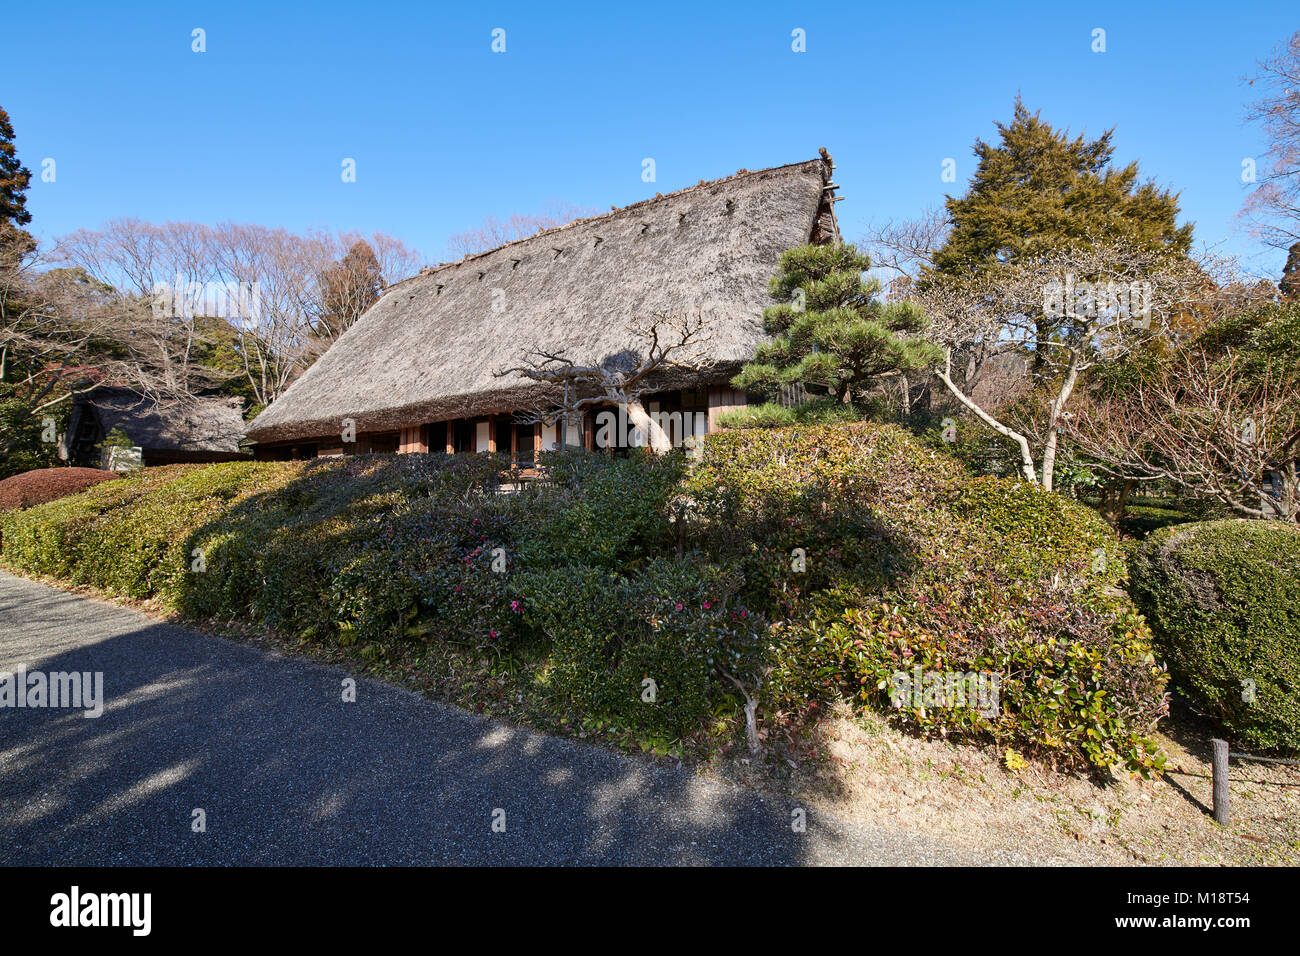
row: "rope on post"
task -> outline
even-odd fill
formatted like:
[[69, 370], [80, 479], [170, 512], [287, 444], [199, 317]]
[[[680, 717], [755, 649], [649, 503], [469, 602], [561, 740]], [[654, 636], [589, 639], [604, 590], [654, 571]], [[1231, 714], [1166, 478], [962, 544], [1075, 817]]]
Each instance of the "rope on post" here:
[[1224, 739], [1212, 738], [1213, 793], [1213, 808], [1215, 821], [1226, 826], [1229, 821], [1229, 789], [1228, 780], [1229, 758], [1229, 745]]
[[1230, 752], [1229, 757], [1251, 761], [1293, 766], [1300, 766], [1300, 760], [1293, 760], [1278, 758], [1261, 757], [1237, 752]]

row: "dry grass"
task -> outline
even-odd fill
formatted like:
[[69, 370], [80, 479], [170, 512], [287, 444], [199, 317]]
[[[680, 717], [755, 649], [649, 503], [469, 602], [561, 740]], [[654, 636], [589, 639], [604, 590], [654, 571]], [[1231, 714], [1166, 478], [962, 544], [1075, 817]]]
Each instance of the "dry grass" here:
[[813, 807], [862, 824], [908, 829], [977, 850], [1013, 850], [1041, 859], [1079, 865], [1300, 865], [1300, 767], [1234, 762], [1231, 769], [1231, 823], [1223, 828], [1211, 819], [1210, 730], [1187, 716], [1171, 724], [1157, 738], [1169, 757], [1170, 772], [1162, 779], [1146, 781], [1123, 774], [1102, 780], [1056, 772], [1036, 763], [1012, 773], [990, 749], [906, 736], [872, 713], [854, 717], [842, 708], [820, 724], [818, 747], [824, 759], [800, 765], [781, 781], [735, 761], [723, 771], [743, 782], [791, 795]]

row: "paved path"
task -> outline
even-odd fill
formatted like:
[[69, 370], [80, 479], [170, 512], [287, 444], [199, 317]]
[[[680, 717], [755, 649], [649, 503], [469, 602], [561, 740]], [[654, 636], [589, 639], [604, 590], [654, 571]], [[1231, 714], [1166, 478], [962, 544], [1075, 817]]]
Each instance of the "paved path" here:
[[[102, 716], [89, 720], [78, 710], [0, 708], [0, 864], [386, 864], [1012, 864], [1033, 862], [1012, 854], [993, 858], [896, 830], [849, 826], [809, 813], [805, 833], [791, 829], [792, 806], [765, 801], [751, 792], [488, 720], [375, 681], [358, 680], [356, 703], [341, 702], [344, 671], [261, 651], [0, 572], [0, 672], [103, 672], [105, 705]], [[193, 809], [206, 811], [206, 833], [191, 831]], [[493, 832], [493, 812], [505, 810], [505, 832]]]

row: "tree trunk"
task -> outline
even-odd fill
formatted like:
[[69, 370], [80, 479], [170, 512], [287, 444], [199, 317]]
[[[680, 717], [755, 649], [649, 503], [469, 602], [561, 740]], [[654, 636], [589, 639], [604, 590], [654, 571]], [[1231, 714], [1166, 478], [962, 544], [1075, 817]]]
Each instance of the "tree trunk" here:
[[742, 682], [724, 670], [720, 672], [725, 676], [738, 688], [744, 699], [745, 724], [747, 743], [750, 753], [756, 756], [761, 752], [762, 746], [757, 724], [758, 690], [756, 685], [753, 695]]
[[[1059, 438], [1059, 424], [1066, 405], [1078, 380], [1080, 369], [1079, 353], [1077, 349], [1072, 355], [1068, 369], [1057, 396], [1051, 406], [1048, 435], [1043, 455], [1041, 484], [1046, 491], [1053, 491], [1054, 469]], [[1092, 332], [1092, 327], [1087, 327], [1085, 342]]]
[[1120, 483], [1118, 488], [1112, 483], [1103, 490], [1099, 510], [1105, 520], [1114, 528], [1118, 528], [1118, 523], [1125, 514], [1127, 501], [1137, 482], [1131, 479], [1124, 479]]
[[951, 349], [949, 349], [944, 371], [936, 373], [951, 393], [983, 422], [994, 430], [1016, 442], [1021, 452], [1021, 471], [1026, 480], [1037, 485], [1038, 480], [1027, 438], [999, 422], [981, 408], [958, 388], [952, 380], [950, 373]]
[[655, 454], [665, 454], [671, 451], [672, 445], [670, 436], [666, 433], [656, 418], [648, 414], [640, 399], [631, 399], [626, 402], [628, 421], [642, 434], [648, 437], [647, 444]]

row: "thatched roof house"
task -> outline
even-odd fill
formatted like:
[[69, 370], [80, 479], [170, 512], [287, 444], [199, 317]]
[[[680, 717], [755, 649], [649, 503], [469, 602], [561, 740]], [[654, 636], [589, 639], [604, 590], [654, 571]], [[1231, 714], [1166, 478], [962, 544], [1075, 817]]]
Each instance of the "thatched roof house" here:
[[165, 406], [130, 389], [100, 386], [76, 397], [61, 451], [64, 458], [74, 463], [100, 464], [97, 446], [115, 429], [125, 433], [134, 445], [142, 449], [141, 457], [145, 466], [185, 462], [220, 462], [245, 457], [240, 449], [245, 427], [239, 399], [217, 398], [198, 398]]
[[[248, 433], [261, 457], [300, 457], [349, 451], [510, 450], [527, 454], [556, 442], [555, 431], [522, 422], [514, 413], [545, 401], [548, 387], [517, 374], [499, 375], [532, 349], [567, 350], [576, 360], [599, 360], [635, 347], [634, 325], [652, 315], [700, 314], [707, 324], [708, 376], [662, 381], [656, 405], [710, 412], [746, 402], [725, 384], [762, 338], [761, 312], [769, 303], [767, 284], [783, 251], [806, 242], [838, 239], [833, 207], [830, 157], [823, 158], [761, 171], [746, 171], [575, 222], [431, 270], [392, 286], [300, 379], [251, 423]], [[354, 421], [355, 445], [343, 446], [344, 420]]]

